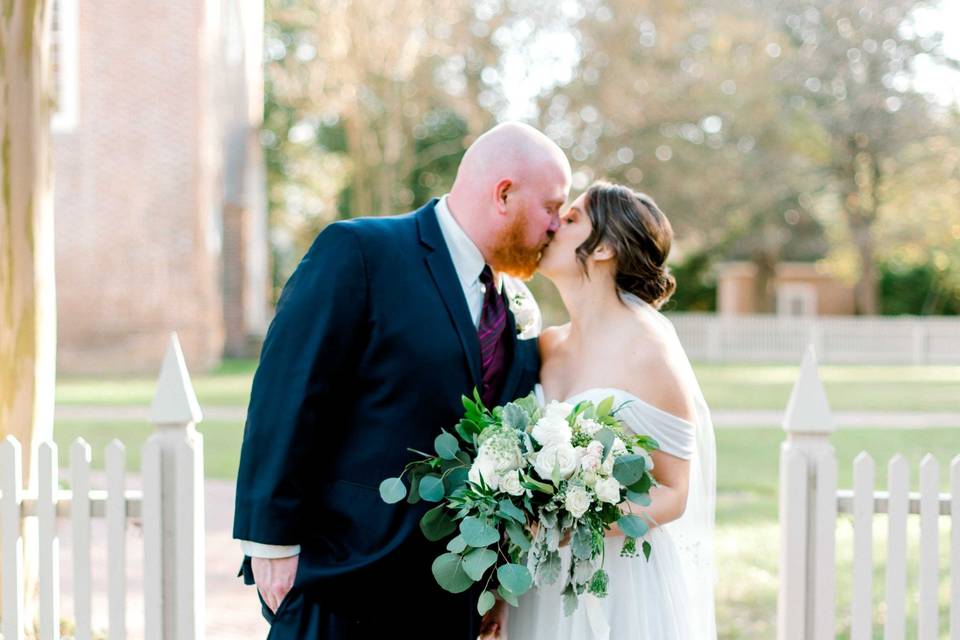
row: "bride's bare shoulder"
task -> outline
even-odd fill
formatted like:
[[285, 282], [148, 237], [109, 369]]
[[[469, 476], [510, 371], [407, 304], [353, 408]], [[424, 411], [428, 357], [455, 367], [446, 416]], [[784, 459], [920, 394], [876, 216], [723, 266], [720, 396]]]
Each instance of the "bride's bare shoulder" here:
[[684, 364], [678, 359], [683, 355], [675, 353], [675, 346], [668, 341], [648, 332], [641, 332], [631, 341], [632, 348], [625, 350], [625, 361], [630, 382], [628, 390], [655, 407], [685, 420], [692, 421], [694, 414], [694, 404], [691, 390], [687, 388], [688, 383], [682, 373]]
[[538, 341], [541, 363], [546, 363], [552, 354], [556, 353], [557, 349], [564, 341], [569, 333], [570, 325], [568, 323], [563, 325], [553, 326], [543, 329], [540, 334]]

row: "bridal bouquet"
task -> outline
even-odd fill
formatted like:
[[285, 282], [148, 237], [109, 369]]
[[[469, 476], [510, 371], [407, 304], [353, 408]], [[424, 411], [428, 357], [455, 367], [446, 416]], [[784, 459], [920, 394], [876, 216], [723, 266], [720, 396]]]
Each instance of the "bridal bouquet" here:
[[[431, 541], [447, 540], [446, 551], [435, 560], [431, 569], [441, 588], [460, 594], [481, 581], [485, 587], [477, 605], [481, 616], [495, 605], [496, 594], [512, 605], [533, 586], [556, 583], [561, 574], [560, 541], [570, 539], [571, 560], [563, 588], [564, 609], [568, 616], [577, 608], [579, 596], [587, 592], [603, 598], [607, 592], [607, 573], [603, 570], [604, 534], [615, 523], [626, 535], [621, 555], [638, 555], [637, 542], [649, 530], [646, 521], [632, 512], [623, 513], [621, 503], [649, 506], [653, 463], [649, 453], [659, 447], [652, 437], [629, 433], [618, 421], [612, 395], [598, 404], [552, 402], [541, 408], [533, 395], [488, 411], [475, 390], [473, 399], [463, 398], [465, 415], [451, 434], [444, 430], [434, 441], [435, 455], [413, 450], [421, 458], [407, 465], [400, 477], [385, 479], [380, 486], [381, 497], [387, 503], [428, 501], [439, 505], [426, 512], [421, 521], [422, 532]], [[648, 559], [651, 545], [643, 540], [642, 551]], [[402, 480], [409, 473], [409, 489]]]

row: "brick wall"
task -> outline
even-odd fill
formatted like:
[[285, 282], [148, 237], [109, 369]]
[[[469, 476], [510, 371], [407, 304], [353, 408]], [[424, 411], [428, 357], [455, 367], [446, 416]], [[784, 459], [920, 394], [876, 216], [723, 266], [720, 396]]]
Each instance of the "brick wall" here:
[[210, 134], [209, 65], [200, 42], [204, 3], [193, 0], [169, 0], [161, 3], [125, 0], [100, 0], [79, 3], [78, 56], [78, 115], [75, 130], [54, 134], [59, 362], [60, 372], [99, 371], [157, 371], [170, 331], [178, 331], [191, 370], [201, 370], [219, 361], [224, 339], [220, 278], [221, 226], [217, 194], [221, 187], [217, 154], [210, 152]]

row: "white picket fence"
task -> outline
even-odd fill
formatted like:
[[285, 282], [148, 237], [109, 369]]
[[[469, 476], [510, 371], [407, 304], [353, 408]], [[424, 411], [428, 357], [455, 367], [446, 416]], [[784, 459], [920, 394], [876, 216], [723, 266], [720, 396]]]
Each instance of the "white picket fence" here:
[[[851, 640], [873, 639], [874, 515], [887, 514], [887, 537], [884, 627], [884, 640], [897, 640], [908, 637], [929, 640], [939, 639], [940, 612], [938, 608], [940, 518], [952, 518], [948, 569], [950, 576], [949, 625], [951, 640], [960, 639], [960, 454], [950, 462], [950, 494], [939, 494], [940, 469], [938, 461], [928, 453], [919, 466], [919, 492], [909, 492], [909, 468], [905, 457], [897, 453], [888, 463], [888, 492], [874, 491], [875, 461], [864, 451], [853, 462], [853, 490], [837, 490], [837, 460], [829, 438], [834, 428], [824, 389], [817, 372], [814, 349], [810, 347], [803, 361], [800, 376], [790, 398], [784, 423], [787, 438], [781, 446], [779, 514], [780, 534], [780, 587], [778, 603], [778, 640], [823, 639], [836, 638], [836, 529], [838, 513], [853, 515], [853, 581], [851, 599]], [[907, 541], [908, 517], [919, 516], [919, 598], [916, 630], [906, 629], [908, 545]], [[960, 452], [960, 434], [956, 445]]]
[[202, 418], [177, 337], [174, 333], [167, 348], [149, 418], [157, 428], [142, 447], [142, 491], [126, 490], [126, 452], [123, 444], [115, 440], [106, 447], [106, 490], [91, 490], [91, 447], [80, 438], [70, 446], [69, 476], [70, 490], [60, 489], [57, 443], [45, 441], [39, 445], [37, 492], [27, 492], [21, 484], [21, 444], [11, 436], [0, 442], [0, 552], [2, 556], [2, 607], [0, 611], [0, 636], [5, 640], [22, 640], [33, 621], [25, 619], [22, 521], [28, 518], [37, 518], [38, 539], [30, 542], [38, 545], [39, 639], [52, 640], [60, 639], [59, 524], [68, 518], [72, 536], [73, 605], [77, 640], [90, 640], [92, 635], [91, 518], [106, 518], [108, 559], [108, 639], [114, 640], [126, 638], [126, 530], [133, 518], [142, 521], [144, 551], [143, 588], [145, 639], [150, 640], [190, 640], [204, 637], [204, 560], [203, 441], [195, 426]]
[[774, 362], [795, 363], [802, 357], [807, 345], [813, 344], [820, 361], [826, 363], [865, 364], [960, 364], [960, 317], [833, 317], [823, 316], [797, 317], [770, 315], [727, 316], [708, 313], [668, 313], [690, 358], [702, 362]]

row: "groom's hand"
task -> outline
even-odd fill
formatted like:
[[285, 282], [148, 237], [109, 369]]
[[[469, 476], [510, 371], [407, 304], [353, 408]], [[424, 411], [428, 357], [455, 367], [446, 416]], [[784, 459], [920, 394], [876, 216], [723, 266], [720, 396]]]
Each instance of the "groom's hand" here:
[[292, 587], [297, 570], [299, 555], [273, 559], [253, 557], [251, 563], [255, 583], [261, 595], [272, 612], [276, 612], [280, 604]]

